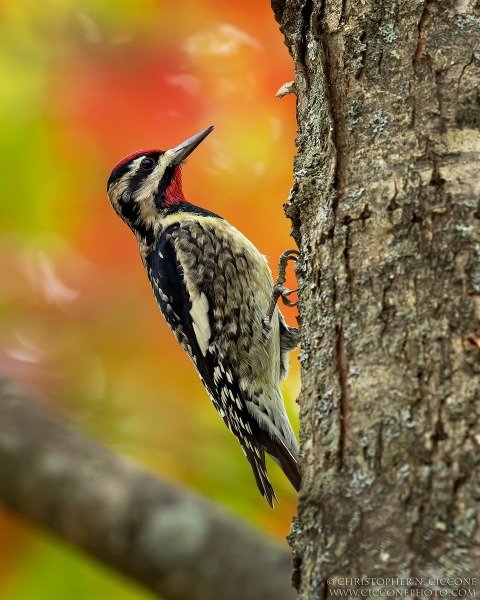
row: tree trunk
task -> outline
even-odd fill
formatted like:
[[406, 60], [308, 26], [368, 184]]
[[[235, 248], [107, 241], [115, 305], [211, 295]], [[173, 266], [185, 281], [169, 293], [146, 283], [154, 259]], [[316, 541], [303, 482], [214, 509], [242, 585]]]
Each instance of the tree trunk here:
[[431, 578], [479, 576], [480, 570], [479, 488], [480, 438], [480, 206], [479, 202], [480, 98], [478, 89], [480, 59], [479, 6], [471, 0], [393, 0], [385, 3], [374, 0], [272, 0], [272, 6], [295, 64], [298, 132], [293, 190], [286, 209], [302, 256], [298, 266], [302, 345], [301, 437], [304, 461], [304, 481], [297, 520], [290, 535], [296, 562], [295, 578], [302, 600], [325, 597], [329, 587], [348, 584], [340, 578], [380, 577], [417, 578], [392, 583], [397, 588], [445, 586]]

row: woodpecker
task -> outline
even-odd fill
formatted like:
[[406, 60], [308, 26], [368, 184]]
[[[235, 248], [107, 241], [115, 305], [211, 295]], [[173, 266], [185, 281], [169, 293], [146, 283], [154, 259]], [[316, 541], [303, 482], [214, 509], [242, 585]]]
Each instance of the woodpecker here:
[[[114, 168], [108, 180], [107, 193], [113, 208], [135, 235], [143, 262], [157, 302], [171, 330], [192, 361], [216, 409], [231, 432], [236, 436], [253, 471], [258, 488], [271, 507], [276, 496], [266, 473], [265, 451], [278, 463], [297, 492], [302, 482], [298, 466], [298, 445], [286, 413], [279, 385], [286, 375], [289, 362], [288, 353], [298, 345], [298, 330], [287, 325], [277, 305], [278, 296], [286, 297], [289, 291], [279, 284], [275, 286], [266, 259], [244, 235], [219, 215], [186, 201], [182, 189], [182, 164], [192, 152], [212, 131], [214, 127], [208, 127], [172, 149], [165, 151], [156, 149], [137, 151], [123, 158]], [[283, 266], [295, 257], [296, 250], [284, 254]]]

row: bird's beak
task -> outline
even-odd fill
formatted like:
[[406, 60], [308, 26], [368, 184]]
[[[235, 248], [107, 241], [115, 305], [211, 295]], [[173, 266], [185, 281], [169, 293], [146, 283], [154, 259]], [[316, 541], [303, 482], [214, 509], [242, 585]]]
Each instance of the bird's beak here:
[[171, 161], [171, 166], [179, 166], [193, 151], [211, 132], [214, 128], [212, 125], [204, 130], [194, 135], [174, 148], [167, 151], [166, 154], [170, 154], [172, 158]]

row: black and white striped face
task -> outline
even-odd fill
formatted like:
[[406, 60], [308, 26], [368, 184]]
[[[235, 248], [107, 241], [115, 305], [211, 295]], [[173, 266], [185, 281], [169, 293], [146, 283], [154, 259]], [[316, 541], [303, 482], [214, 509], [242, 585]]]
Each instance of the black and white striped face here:
[[110, 202], [117, 213], [130, 227], [136, 233], [144, 234], [147, 230], [151, 230], [158, 219], [160, 211], [169, 204], [174, 205], [184, 201], [181, 185], [181, 174], [180, 167], [172, 165], [171, 154], [155, 149], [136, 153], [126, 158], [115, 167], [110, 176], [107, 189]]
[[130, 227], [138, 237], [147, 238], [161, 219], [166, 209], [180, 206], [185, 200], [182, 189], [181, 174], [181, 165], [189, 155], [214, 128], [209, 127], [172, 149], [165, 151], [155, 150], [138, 151], [127, 156], [115, 166], [108, 180], [107, 191], [110, 202], [117, 213]]

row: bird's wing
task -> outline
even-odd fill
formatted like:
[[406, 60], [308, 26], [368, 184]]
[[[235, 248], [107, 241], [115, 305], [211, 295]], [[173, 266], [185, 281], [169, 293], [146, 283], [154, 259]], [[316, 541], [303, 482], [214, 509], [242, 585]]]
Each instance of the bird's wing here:
[[[240, 389], [237, 375], [230, 366], [227, 356], [221, 356], [216, 341], [218, 334], [214, 327], [215, 319], [214, 281], [208, 281], [209, 275], [205, 270], [203, 279], [198, 270], [198, 266], [189, 253], [179, 251], [176, 239], [167, 233], [162, 235], [145, 262], [156, 299], [167, 322], [179, 342], [191, 359], [215, 407], [230, 430], [237, 438], [252, 468], [258, 488], [272, 507], [275, 495], [267, 475], [263, 445], [258, 441], [261, 437], [259, 426], [245, 405], [244, 394]], [[195, 273], [195, 287], [192, 282], [193, 269], [197, 269]]]

